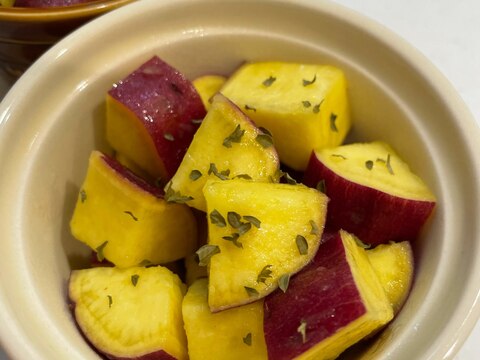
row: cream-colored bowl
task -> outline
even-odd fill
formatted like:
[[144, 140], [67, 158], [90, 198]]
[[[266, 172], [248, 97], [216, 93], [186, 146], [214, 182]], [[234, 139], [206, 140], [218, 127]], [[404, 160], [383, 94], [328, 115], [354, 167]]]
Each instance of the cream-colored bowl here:
[[110, 86], [155, 53], [193, 78], [204, 73], [229, 73], [245, 60], [281, 60], [335, 64], [344, 69], [348, 78], [354, 125], [351, 138], [367, 140], [380, 139], [391, 143], [438, 195], [438, 208], [421, 237], [414, 245], [417, 264], [415, 281], [411, 295], [403, 310], [366, 351], [355, 355], [356, 359], [452, 359], [479, 316], [480, 262], [479, 179], [480, 163], [479, 132], [470, 114], [446, 80], [425, 58], [388, 30], [344, 8], [326, 1], [290, 0], [273, 1], [143, 0], [115, 11], [87, 25], [60, 42], [31, 67], [16, 84], [0, 105], [0, 332], [2, 344], [14, 359], [93, 359], [97, 358], [75, 327], [66, 299], [66, 286], [71, 268], [80, 266], [88, 251], [70, 235], [68, 224], [91, 149], [106, 149], [103, 133], [104, 97]]

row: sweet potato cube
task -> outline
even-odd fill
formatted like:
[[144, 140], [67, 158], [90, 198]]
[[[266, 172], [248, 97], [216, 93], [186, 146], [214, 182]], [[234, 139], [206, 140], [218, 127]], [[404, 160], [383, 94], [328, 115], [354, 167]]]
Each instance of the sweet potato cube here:
[[246, 178], [256, 181], [275, 181], [278, 177], [279, 162], [277, 153], [272, 143], [267, 140], [272, 139], [260, 129], [231, 102], [221, 94], [217, 94], [214, 98], [211, 107], [196, 134], [183, 160], [174, 176], [166, 188], [166, 198], [185, 199], [187, 205], [202, 211], [206, 210], [205, 200], [202, 191], [203, 187], [208, 179], [220, 179]]
[[411, 171], [407, 163], [387, 144], [380, 141], [365, 143], [354, 143], [326, 149], [313, 151], [303, 181], [306, 185], [315, 187], [322, 183], [325, 192], [330, 199], [327, 216], [327, 228], [334, 231], [342, 229], [354, 234], [365, 243], [375, 245], [394, 241], [415, 240], [424, 224], [434, 209], [436, 201], [433, 193], [422, 179]]
[[193, 283], [189, 288], [183, 302], [183, 316], [188, 343], [189, 360], [221, 360], [225, 359], [234, 360], [266, 360], [267, 356], [263, 330], [263, 300], [217, 313], [211, 313], [207, 299], [207, 279], [200, 279]]
[[69, 283], [69, 296], [74, 312], [75, 319], [81, 331], [92, 345], [99, 351], [111, 359], [147, 359], [184, 360], [188, 359], [186, 337], [184, 332], [181, 309], [185, 287], [177, 276], [164, 267], [134, 267], [126, 269], [111, 267], [101, 267], [72, 271]]
[[237, 179], [226, 181], [209, 181], [204, 188], [209, 220], [209, 233], [208, 246], [218, 248], [219, 253], [212, 255], [209, 264], [209, 306], [213, 312], [253, 302], [276, 290], [282, 277], [292, 275], [299, 271], [314, 257], [319, 245], [324, 225], [327, 202], [326, 196], [319, 191], [300, 185], [273, 183], [255, 183], [248, 180]]
[[353, 236], [346, 232], [341, 231], [325, 236], [313, 262], [295, 276], [291, 278], [286, 292], [277, 291], [266, 298], [264, 304], [264, 326], [265, 338], [269, 358], [278, 360], [297, 359], [327, 360], [336, 358], [346, 349], [386, 324], [393, 318], [393, 311], [380, 282], [366, 255], [364, 248], [358, 246]]
[[276, 62], [261, 62], [257, 63], [248, 63], [239, 68], [228, 80], [220, 92], [237, 104], [258, 126], [266, 128], [272, 133], [281, 162], [296, 170], [303, 171], [306, 167], [312, 150], [340, 145], [343, 141], [350, 128], [350, 120], [346, 89], [346, 80], [342, 71], [332, 66]]
[[193, 85], [199, 94], [206, 109], [209, 110], [213, 96], [218, 92], [227, 80], [224, 76], [218, 75], [204, 75], [193, 80]]
[[150, 185], [121, 165], [114, 159], [97, 151], [93, 151], [90, 157], [87, 175], [81, 188], [70, 225], [73, 236], [88, 245], [101, 256], [121, 268], [140, 265], [143, 261], [155, 264], [171, 262], [182, 258], [193, 251], [196, 247], [197, 232], [196, 221], [189, 207], [183, 204], [167, 203], [163, 198], [161, 189]]
[[165, 183], [171, 178], [177, 169], [198, 127], [197, 120], [202, 120], [206, 112], [200, 97], [190, 81], [179, 71], [155, 56], [113, 86], [107, 94], [106, 103], [107, 107], [106, 136], [109, 143], [117, 151], [121, 153], [147, 172], [154, 178], [159, 178]]

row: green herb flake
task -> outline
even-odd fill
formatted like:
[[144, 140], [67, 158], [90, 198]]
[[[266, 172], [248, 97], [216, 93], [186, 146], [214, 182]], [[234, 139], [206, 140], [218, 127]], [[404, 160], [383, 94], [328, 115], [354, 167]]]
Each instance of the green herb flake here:
[[338, 132], [338, 130], [336, 126], [336, 123], [337, 115], [333, 113], [331, 113], [330, 118], [330, 127], [332, 131], [337, 132]]
[[272, 277], [272, 271], [271, 269], [272, 265], [266, 265], [260, 272], [258, 276], [257, 277], [257, 283], [259, 283], [261, 282], [265, 284], [267, 279]]
[[244, 234], [250, 230], [252, 225], [251, 223], [247, 222], [248, 223], [243, 223], [237, 228], [239, 235], [243, 235]]
[[234, 131], [228, 136], [223, 140], [223, 146], [230, 148], [232, 147], [232, 143], [240, 143], [245, 131], [240, 128], [240, 125], [237, 125]]
[[196, 251], [199, 266], [207, 266], [212, 256], [216, 254], [220, 253], [220, 249], [217, 245], [213, 245], [207, 244], [205, 245], [204, 245]]
[[246, 174], [239, 174], [233, 177], [234, 179], [237, 178], [249, 180], [252, 180], [252, 177], [250, 175]]
[[219, 227], [226, 227], [226, 223], [225, 218], [217, 211], [219, 210], [214, 209], [209, 215], [211, 223]]
[[352, 235], [357, 245], [358, 246], [364, 249], [369, 249], [373, 245], [365, 243], [360, 239], [356, 236]]
[[278, 284], [280, 289], [285, 293], [287, 291], [290, 279], [290, 274], [283, 274], [278, 280]]
[[260, 228], [261, 224], [261, 221], [257, 218], [253, 216], [248, 215], [244, 215], [246, 216], [243, 216], [243, 219], [255, 226], [255, 227]]
[[95, 249], [96, 251], [97, 260], [101, 262], [102, 261], [105, 259], [104, 253], [104, 249], [108, 243], [108, 241], [105, 241], [99, 246]]
[[130, 211], [124, 211], [124, 213], [130, 216], [134, 221], [138, 221], [138, 218], [134, 216], [134, 214]]
[[298, 250], [301, 255], [306, 255], [308, 252], [308, 244], [306, 238], [301, 235], [297, 235], [296, 238], [296, 243]]
[[150, 260], [146, 259], [142, 260], [138, 265], [138, 266], [143, 267], [150, 267], [155, 266]]
[[222, 239], [232, 242], [235, 246], [239, 248], [243, 248], [243, 244], [238, 241], [238, 239], [240, 236], [240, 234], [238, 233], [232, 233], [232, 235], [228, 236], [223, 236]]
[[244, 287], [249, 297], [259, 296], [259, 292], [254, 288], [245, 286]]
[[310, 220], [311, 229], [310, 234], [315, 235], [319, 235], [320, 233], [320, 232], [319, 228], [315, 222], [316, 221]]
[[195, 169], [191, 171], [189, 176], [190, 180], [195, 181], [199, 179], [202, 175], [202, 174], [199, 170], [195, 170]]
[[305, 343], [307, 339], [306, 332], [307, 328], [307, 324], [305, 320], [302, 319], [300, 324], [298, 328], [297, 327], [297, 332], [301, 334], [302, 338], [302, 342]]
[[282, 176], [285, 180], [287, 184], [294, 185], [298, 184], [297, 183], [297, 181], [286, 172], [284, 172], [283, 171]]
[[110, 309], [113, 303], [113, 300], [111, 295], [107, 295], [108, 301], [108, 305]]
[[85, 190], [83, 188], [79, 193], [81, 203], [84, 203], [86, 201], [87, 195]]
[[193, 200], [193, 197], [189, 196], [185, 196], [183, 195], [179, 192], [174, 190], [171, 186], [171, 182], [170, 182], [165, 186], [164, 191], [165, 191], [164, 198], [168, 203], [185, 203], [191, 200]]
[[324, 179], [323, 179], [319, 181], [318, 180], [316, 187], [317, 190], [325, 194], [326, 192], [326, 184]]
[[308, 86], [314, 83], [315, 83], [316, 79], [316, 74], [315, 74], [312, 80], [308, 80], [304, 79], [302, 81], [303, 86]]
[[169, 141], [173, 141], [175, 140], [174, 136], [170, 133], [164, 133], [163, 137], [167, 140]]
[[208, 174], [209, 175], [213, 174], [214, 175], [220, 179], [223, 180], [227, 180], [230, 173], [230, 171], [229, 169], [219, 172], [215, 164], [214, 163], [210, 163]]
[[338, 154], [331, 154], [332, 157], [342, 158], [341, 159], [345, 160], [347, 159], [344, 155]]
[[271, 135], [267, 134], [258, 134], [255, 139], [263, 148], [268, 148], [272, 146], [273, 146], [273, 139]]
[[394, 175], [394, 173], [393, 169], [391, 165], [391, 157], [389, 153], [387, 156], [386, 165], [388, 172], [392, 175]]
[[272, 137], [272, 136], [271, 132], [267, 129], [263, 127], [258, 127], [259, 130], [263, 133], [268, 135]]
[[138, 282], [139, 276], [138, 274], [135, 274], [131, 276], [131, 282], [134, 287], [136, 287], [136, 286]]
[[365, 163], [365, 167], [369, 170], [372, 170], [374, 163], [373, 161], [369, 160], [368, 159]]
[[317, 113], [319, 113], [320, 109], [320, 107], [321, 103], [318, 104], [317, 104], [312, 108], [312, 112], [316, 114]]
[[244, 343], [249, 346], [253, 345], [252, 344], [252, 334], [249, 332], [246, 336], [242, 338]]
[[233, 228], [237, 228], [241, 226], [242, 222], [241, 221], [241, 217], [238, 213], [231, 211], [229, 213], [228, 211], [227, 218], [228, 222]]
[[276, 81], [276, 77], [270, 76], [270, 77], [263, 81], [262, 84], [267, 87], [269, 87]]
[[306, 100], [304, 101], [302, 101], [303, 106], [306, 108], [312, 107], [311, 106], [311, 102]]
[[249, 104], [245, 104], [244, 108], [246, 109], [244, 110], [256, 112], [256, 108], [253, 107], [248, 105]]

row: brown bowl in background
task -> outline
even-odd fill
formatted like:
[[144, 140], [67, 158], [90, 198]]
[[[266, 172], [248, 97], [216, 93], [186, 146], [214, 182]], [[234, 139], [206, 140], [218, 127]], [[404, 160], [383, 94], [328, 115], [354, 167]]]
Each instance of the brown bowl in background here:
[[94, 18], [135, 0], [101, 0], [83, 4], [60, 7], [44, 8], [9, 7], [0, 7], [0, 72], [4, 72], [12, 84], [34, 61], [56, 42], [72, 31]]

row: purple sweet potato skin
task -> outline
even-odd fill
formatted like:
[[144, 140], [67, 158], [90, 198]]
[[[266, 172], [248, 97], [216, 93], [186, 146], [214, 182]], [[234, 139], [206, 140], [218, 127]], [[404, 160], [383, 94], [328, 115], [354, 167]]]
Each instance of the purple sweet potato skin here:
[[158, 57], [154, 56], [125, 78], [114, 85], [108, 94], [113, 98], [128, 108], [142, 122], [154, 143], [158, 154], [164, 164], [167, 173], [167, 177], [171, 177], [176, 171], [199, 125], [191, 120], [200, 120], [204, 118], [206, 111], [200, 97], [191, 82], [181, 73]]
[[[277, 290], [266, 298], [264, 304], [264, 331], [269, 359], [283, 360], [295, 358], [335, 333], [339, 329], [347, 325], [353, 320], [366, 313], [366, 308], [362, 302], [347, 261], [340, 234], [337, 232], [324, 234], [319, 250], [313, 261], [305, 268], [291, 279], [286, 293]], [[302, 321], [306, 321], [306, 340], [304, 343], [301, 333], [297, 330]]]
[[328, 204], [326, 228], [332, 231], [343, 229], [357, 236], [365, 243], [375, 245], [386, 243], [390, 241], [414, 241], [420, 232], [422, 227], [429, 217], [435, 206], [435, 202], [400, 198], [370, 187], [361, 185], [348, 180], [326, 167], [316, 156], [313, 151], [303, 180], [304, 185], [315, 187], [320, 180], [325, 181], [325, 191], [330, 200]]
[[114, 158], [104, 153], [103, 152], [102, 158], [105, 163], [117, 173], [128, 181], [135, 185], [142, 190], [148, 192], [153, 195], [159, 198], [163, 198], [164, 194], [164, 190], [161, 188], [151, 184], [144, 179], [139, 176], [126, 167], [121, 164]]
[[14, 7], [28, 7], [41, 8], [58, 7], [62, 7], [81, 4], [96, 1], [94, 0], [16, 0]]

